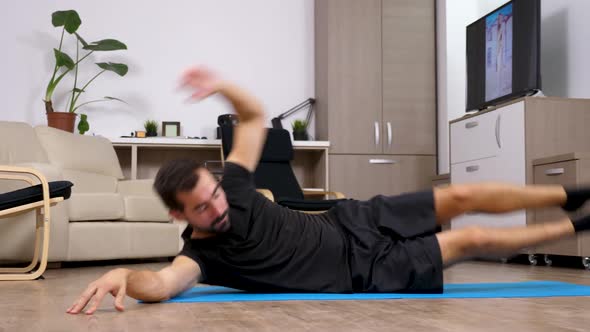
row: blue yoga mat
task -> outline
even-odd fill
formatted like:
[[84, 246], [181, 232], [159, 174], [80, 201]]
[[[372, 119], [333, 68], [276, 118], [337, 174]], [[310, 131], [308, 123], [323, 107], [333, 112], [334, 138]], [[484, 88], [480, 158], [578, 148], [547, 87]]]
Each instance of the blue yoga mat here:
[[343, 294], [321, 293], [250, 293], [230, 288], [215, 286], [195, 287], [167, 301], [184, 303], [195, 302], [233, 302], [256, 301], [290, 301], [297, 300], [301, 301], [352, 300], [412, 299], [484, 298], [517, 298], [540, 297], [590, 296], [590, 286], [553, 281], [526, 281], [528, 282], [497, 283], [448, 284], [444, 286], [444, 294], [409, 294], [387, 293], [365, 293]]

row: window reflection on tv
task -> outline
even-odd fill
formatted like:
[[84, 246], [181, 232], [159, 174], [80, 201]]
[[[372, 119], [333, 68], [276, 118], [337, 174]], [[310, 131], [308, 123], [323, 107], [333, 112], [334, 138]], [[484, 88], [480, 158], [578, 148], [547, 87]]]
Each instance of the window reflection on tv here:
[[512, 3], [493, 13], [486, 17], [486, 67], [485, 71], [486, 79], [486, 85], [485, 100], [488, 101], [512, 93], [512, 21], [513, 23]]

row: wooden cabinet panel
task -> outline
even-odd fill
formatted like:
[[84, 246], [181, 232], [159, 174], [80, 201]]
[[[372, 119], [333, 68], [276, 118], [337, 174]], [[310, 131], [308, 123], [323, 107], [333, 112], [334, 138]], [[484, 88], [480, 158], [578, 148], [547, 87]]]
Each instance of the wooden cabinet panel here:
[[318, 115], [318, 139], [331, 140], [331, 153], [382, 153], [382, 139], [376, 140], [375, 122], [379, 131], [382, 115], [381, 48], [381, 0], [317, 0], [316, 5], [316, 97], [318, 101], [316, 108]]
[[435, 16], [435, 0], [316, 0], [315, 10], [316, 14], [316, 106], [318, 139], [331, 140], [331, 153], [348, 154], [413, 154], [436, 155]]
[[[577, 182], [577, 166], [576, 161], [571, 161], [550, 164], [534, 166], [534, 183], [546, 185], [549, 184], [559, 184], [569, 186], [575, 186]], [[565, 239], [546, 245], [535, 248], [535, 252], [545, 254], [551, 254], [577, 256], [580, 252], [580, 245], [578, 237], [574, 237]], [[567, 217], [566, 213], [557, 206], [552, 208], [540, 209], [533, 212], [534, 214], [533, 223], [541, 223], [559, 220]]]
[[527, 183], [532, 183], [532, 160], [572, 152], [590, 151], [590, 130], [587, 129], [590, 122], [590, 99], [580, 99], [549, 97], [543, 98], [525, 98], [526, 110], [525, 118], [526, 130], [526, 151], [527, 173]]
[[[315, 0], [315, 43], [316, 123], [317, 139], [330, 140], [330, 189], [340, 191], [353, 198], [366, 199], [378, 194], [394, 195], [399, 193], [431, 188], [430, 176], [434, 175], [436, 162], [435, 65], [435, 0]], [[391, 163], [379, 163], [379, 159], [395, 160]]]
[[383, 0], [382, 7], [383, 80], [383, 152], [387, 154], [436, 154], [436, 116], [435, 41], [435, 4], [433, 0]]
[[427, 189], [431, 187], [430, 179], [435, 173], [435, 156], [402, 156], [380, 155], [330, 155], [330, 185], [331, 189], [343, 192], [349, 198], [365, 200], [379, 194], [392, 195]]

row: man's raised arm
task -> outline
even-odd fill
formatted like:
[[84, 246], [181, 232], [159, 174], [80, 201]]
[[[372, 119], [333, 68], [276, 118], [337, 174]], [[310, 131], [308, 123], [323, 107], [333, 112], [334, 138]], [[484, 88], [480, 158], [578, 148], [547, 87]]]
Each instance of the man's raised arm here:
[[239, 117], [240, 123], [235, 129], [232, 147], [233, 148], [226, 160], [240, 165], [252, 172], [256, 169], [266, 136], [266, 130], [264, 129], [265, 115], [262, 105], [257, 99], [241, 88], [232, 83], [221, 79], [207, 69], [202, 67], [188, 69], [182, 76], [182, 85], [190, 88], [196, 91], [192, 95], [193, 99], [199, 100], [215, 93], [219, 93], [229, 100]]

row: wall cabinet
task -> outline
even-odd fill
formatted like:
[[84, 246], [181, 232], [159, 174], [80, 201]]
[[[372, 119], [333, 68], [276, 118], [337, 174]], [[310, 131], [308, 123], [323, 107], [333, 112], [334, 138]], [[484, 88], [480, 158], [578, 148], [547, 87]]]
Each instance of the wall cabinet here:
[[[316, 128], [318, 139], [330, 141], [330, 183], [332, 189], [341, 191], [353, 198], [367, 198], [376, 194], [394, 193], [424, 189], [430, 187], [430, 177], [436, 173], [436, 147], [435, 0], [315, 0], [316, 101]], [[415, 176], [409, 173], [418, 170], [425, 173]]]
[[317, 123], [318, 139], [331, 140], [331, 153], [360, 154], [419, 154], [436, 155], [435, 18], [434, 0], [405, 1], [393, 0], [317, 0], [316, 5], [316, 71]]

